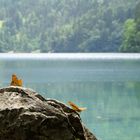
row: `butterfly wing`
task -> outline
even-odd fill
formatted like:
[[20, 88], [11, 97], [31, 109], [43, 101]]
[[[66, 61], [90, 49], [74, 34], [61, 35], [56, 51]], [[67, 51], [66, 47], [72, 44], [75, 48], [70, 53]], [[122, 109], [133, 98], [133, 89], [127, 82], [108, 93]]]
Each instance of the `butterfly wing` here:
[[86, 110], [88, 108], [84, 107], [80, 107], [79, 110], [82, 111]]
[[19, 78], [18, 82], [18, 86], [22, 86], [22, 82], [23, 83], [21, 78], [20, 80]]
[[13, 86], [17, 86], [18, 82], [18, 79], [16, 75], [14, 74], [13, 73], [12, 78], [10, 85]]
[[68, 102], [69, 104], [72, 108], [74, 110], [78, 112], [80, 112], [86, 110], [86, 108], [81, 108], [74, 104], [74, 103], [70, 101]]

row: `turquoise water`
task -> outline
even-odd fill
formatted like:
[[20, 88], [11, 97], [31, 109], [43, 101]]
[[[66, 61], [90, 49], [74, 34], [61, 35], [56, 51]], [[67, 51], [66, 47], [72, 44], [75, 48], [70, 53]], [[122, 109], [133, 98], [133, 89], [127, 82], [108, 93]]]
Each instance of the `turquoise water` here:
[[0, 54], [0, 85], [1, 87], [9, 85], [10, 79], [12, 74], [15, 73], [21, 77], [24, 81], [24, 86], [31, 88], [42, 94], [44, 97], [53, 98], [57, 99], [67, 104], [68, 100], [72, 101], [78, 105], [83, 107], [87, 107], [86, 111], [81, 113], [81, 116], [84, 123], [91, 131], [95, 133], [99, 140], [140, 140], [140, 54], [48, 54], [38, 55], [34, 54], [30, 55], [24, 54]]

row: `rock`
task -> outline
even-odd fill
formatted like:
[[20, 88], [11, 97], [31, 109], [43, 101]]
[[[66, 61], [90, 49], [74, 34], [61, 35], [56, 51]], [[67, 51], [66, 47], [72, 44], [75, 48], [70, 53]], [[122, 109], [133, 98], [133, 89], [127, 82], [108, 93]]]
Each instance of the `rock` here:
[[79, 114], [64, 104], [58, 101], [50, 99], [46, 99], [41, 96], [41, 95], [30, 89], [19, 87], [13, 86], [12, 86], [0, 89], [0, 140], [97, 140], [93, 134], [87, 129], [84, 127], [81, 121]]

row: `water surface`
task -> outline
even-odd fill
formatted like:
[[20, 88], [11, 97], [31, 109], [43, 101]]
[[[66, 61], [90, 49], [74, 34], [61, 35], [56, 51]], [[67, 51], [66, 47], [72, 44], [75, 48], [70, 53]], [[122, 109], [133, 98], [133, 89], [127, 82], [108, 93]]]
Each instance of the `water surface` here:
[[21, 77], [24, 81], [24, 85], [33, 89], [40, 93], [45, 97], [54, 98], [66, 103], [70, 100], [74, 102], [80, 106], [87, 107], [87, 111], [81, 113], [81, 117], [85, 124], [91, 131], [95, 133], [99, 140], [139, 140], [140, 138], [140, 81], [140, 54], [81, 54], [77, 54], [20, 54], [0, 54], [0, 83], [1, 87], [9, 84], [11, 75], [15, 73]]

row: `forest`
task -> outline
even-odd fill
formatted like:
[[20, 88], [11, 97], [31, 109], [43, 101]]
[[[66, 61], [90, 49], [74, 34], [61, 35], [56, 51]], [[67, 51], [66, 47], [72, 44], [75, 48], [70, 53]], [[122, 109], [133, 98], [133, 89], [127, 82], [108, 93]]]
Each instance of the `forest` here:
[[32, 52], [37, 53], [44, 52], [42, 53], [63, 52], [140, 52], [140, 0], [0, 0], [0, 52]]

